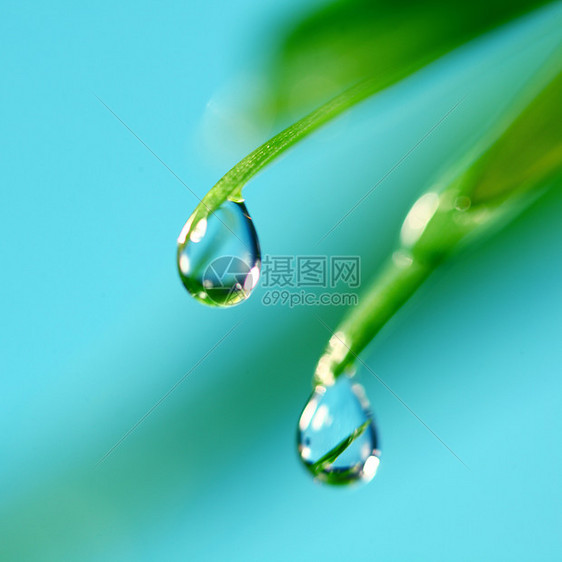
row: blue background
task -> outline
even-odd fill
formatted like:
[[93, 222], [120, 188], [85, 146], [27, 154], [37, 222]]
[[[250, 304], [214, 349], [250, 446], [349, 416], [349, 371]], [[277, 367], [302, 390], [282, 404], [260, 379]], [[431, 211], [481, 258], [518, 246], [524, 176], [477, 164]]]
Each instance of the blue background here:
[[[375, 409], [383, 450], [380, 470], [372, 484], [354, 489], [331, 489], [314, 484], [299, 464], [295, 447], [296, 421], [308, 395], [314, 366], [329, 336], [314, 314], [335, 328], [344, 308], [262, 306], [263, 287], [246, 304], [231, 310], [209, 310], [188, 297], [177, 277], [174, 240], [198, 200], [95, 99], [101, 98], [201, 197], [229, 167], [262, 139], [234, 108], [244, 103], [254, 77], [280, 24], [319, 3], [290, 1], [276, 4], [238, 0], [232, 2], [112, 3], [4, 3], [0, 11], [2, 51], [0, 258], [2, 266], [0, 345], [0, 557], [5, 560], [554, 560], [562, 558], [560, 474], [562, 419], [560, 257], [562, 194], [552, 191], [498, 235], [444, 265], [384, 329], [363, 356], [372, 369], [468, 464], [469, 471], [369, 373], [358, 373]], [[254, 180], [245, 192], [265, 253], [280, 255], [361, 255], [363, 279], [368, 280], [394, 245], [404, 214], [441, 168], [482, 132], [545, 59], [560, 34], [562, 4], [556, 3], [465, 46], [358, 107], [309, 138]], [[318, 246], [315, 242], [465, 94], [461, 106], [389, 176], [347, 220]], [[185, 380], [96, 468], [103, 455], [196, 364]], [[239, 320], [241, 325], [198, 365], [202, 357]]]

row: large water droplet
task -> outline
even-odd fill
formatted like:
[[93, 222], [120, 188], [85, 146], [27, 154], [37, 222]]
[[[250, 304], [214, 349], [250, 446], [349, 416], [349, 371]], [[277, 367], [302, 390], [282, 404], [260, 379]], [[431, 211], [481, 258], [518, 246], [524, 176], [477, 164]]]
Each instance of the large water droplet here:
[[230, 306], [235, 305], [247, 299], [257, 284], [260, 275], [261, 259], [258, 237], [252, 220], [244, 203], [239, 202], [225, 201], [217, 211], [193, 224], [193, 216], [185, 225], [178, 240], [178, 251], [177, 256], [179, 273], [184, 285], [192, 296], [201, 302], [214, 306]]
[[380, 452], [377, 448], [377, 438], [374, 424], [363, 388], [358, 383], [352, 384], [351, 379], [345, 375], [340, 375], [332, 386], [317, 385], [300, 417], [298, 431], [298, 448], [301, 459], [316, 479], [331, 484], [348, 484], [359, 480], [368, 481], [373, 478], [379, 465]]

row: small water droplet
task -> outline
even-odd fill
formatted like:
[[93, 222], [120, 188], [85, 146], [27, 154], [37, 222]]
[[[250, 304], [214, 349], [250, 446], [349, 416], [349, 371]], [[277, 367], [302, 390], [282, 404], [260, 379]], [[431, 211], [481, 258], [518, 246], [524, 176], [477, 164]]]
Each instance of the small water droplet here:
[[298, 450], [303, 463], [317, 480], [331, 484], [349, 484], [358, 480], [369, 481], [374, 477], [379, 464], [380, 452], [377, 448], [377, 435], [363, 387], [356, 383], [352, 383], [350, 378], [345, 375], [340, 375], [332, 386], [317, 385], [314, 390], [300, 417], [298, 431]]
[[177, 259], [180, 276], [184, 285], [191, 295], [199, 301], [212, 306], [230, 306], [238, 304], [248, 298], [257, 284], [260, 275], [261, 259], [258, 237], [252, 221], [244, 202], [225, 201], [218, 210], [206, 217], [198, 219], [197, 223], [193, 224], [193, 217], [188, 220], [179, 237]]
[[460, 196], [455, 199], [454, 204], [455, 209], [462, 212], [468, 210], [471, 206], [471, 199], [467, 196]]

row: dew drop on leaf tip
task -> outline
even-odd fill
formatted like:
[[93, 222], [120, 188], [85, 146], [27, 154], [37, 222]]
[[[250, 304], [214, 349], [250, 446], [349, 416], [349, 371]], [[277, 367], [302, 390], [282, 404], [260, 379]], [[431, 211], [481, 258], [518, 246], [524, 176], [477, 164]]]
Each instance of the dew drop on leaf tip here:
[[244, 203], [227, 200], [218, 209], [194, 222], [195, 213], [185, 224], [178, 239], [177, 262], [180, 277], [184, 286], [195, 299], [210, 306], [226, 307], [236, 305], [246, 300], [251, 294], [259, 280], [261, 265], [261, 255], [259, 242], [255, 227]]
[[303, 463], [316, 480], [330, 484], [345, 485], [360, 481], [367, 482], [374, 477], [380, 462], [380, 453], [377, 443], [377, 433], [363, 386], [353, 382], [347, 375], [340, 375], [331, 386], [320, 384], [316, 386], [300, 417], [298, 428], [298, 452]]

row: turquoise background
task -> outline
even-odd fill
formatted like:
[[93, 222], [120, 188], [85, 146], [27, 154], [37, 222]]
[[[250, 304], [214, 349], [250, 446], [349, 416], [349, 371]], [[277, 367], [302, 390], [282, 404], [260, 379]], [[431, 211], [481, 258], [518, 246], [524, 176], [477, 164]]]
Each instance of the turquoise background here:
[[[264, 137], [232, 124], [232, 110], [217, 111], [224, 99], [244, 103], [244, 76], [257, 72], [280, 25], [320, 2], [236, 2], [42, 3], [5, 2], [0, 10], [2, 48], [0, 258], [2, 273], [0, 341], [0, 559], [5, 560], [559, 560], [562, 556], [562, 487], [560, 477], [562, 419], [560, 257], [562, 194], [554, 190], [500, 233], [443, 266], [385, 328], [364, 355], [365, 362], [471, 467], [469, 471], [367, 371], [358, 373], [373, 404], [380, 432], [383, 462], [373, 483], [354, 489], [331, 489], [314, 484], [297, 461], [295, 445], [296, 421], [308, 395], [314, 366], [329, 336], [314, 314], [334, 328], [345, 312], [342, 308], [262, 306], [263, 287], [246, 304], [231, 310], [209, 310], [188, 297], [175, 270], [175, 240], [197, 199], [95, 99], [101, 98], [201, 197], [228, 168]], [[558, 2], [469, 44], [358, 107], [309, 138], [254, 180], [245, 192], [265, 253], [280, 255], [361, 255], [363, 280], [369, 280], [393, 245], [406, 211], [448, 162], [479, 135], [540, 66], [561, 34], [562, 4]], [[318, 246], [315, 242], [464, 95], [461, 106], [391, 174], [349, 218]], [[190, 375], [100, 464], [102, 456], [193, 367]], [[239, 321], [241, 325], [198, 365], [203, 356]]]

